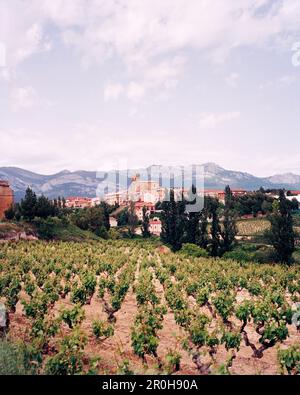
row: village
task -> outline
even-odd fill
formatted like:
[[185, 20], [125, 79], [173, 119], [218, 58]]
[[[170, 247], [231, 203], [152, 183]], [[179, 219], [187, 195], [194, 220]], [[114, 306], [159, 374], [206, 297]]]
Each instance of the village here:
[[[150, 224], [149, 230], [152, 235], [158, 236], [161, 234], [162, 224], [159, 218], [160, 210], [156, 209], [156, 204], [163, 200], [168, 190], [159, 185], [159, 182], [150, 180], [141, 180], [140, 175], [136, 174], [132, 178], [128, 189], [106, 194], [103, 196], [103, 200], [108, 204], [112, 206], [117, 204], [118, 208], [110, 214], [110, 223], [111, 227], [117, 227], [117, 215], [123, 210], [130, 205], [130, 202], [134, 202], [135, 213], [139, 221], [142, 221], [143, 217], [143, 208], [146, 207], [146, 214], [150, 216], [149, 226]], [[66, 207], [78, 209], [92, 207], [100, 204], [102, 198], [74, 197], [66, 197]], [[209, 196], [217, 199], [224, 204], [225, 198], [225, 194], [224, 190], [213, 189], [204, 190], [204, 197]], [[176, 197], [180, 198], [181, 194], [187, 195], [189, 189], [178, 188], [174, 188], [174, 192]], [[232, 192], [234, 196], [241, 196], [247, 194], [247, 191], [243, 189], [233, 189]], [[137, 228], [136, 232], [139, 233], [141, 229]]]
[[[131, 178], [131, 182], [128, 188], [115, 192], [106, 193], [103, 197], [98, 197], [70, 196], [65, 198], [65, 207], [71, 209], [84, 209], [94, 207], [98, 205], [103, 201], [109, 205], [118, 207], [110, 214], [110, 227], [117, 227], [117, 215], [129, 206], [130, 202], [134, 202], [134, 206], [135, 214], [140, 222], [143, 218], [143, 208], [146, 207], [146, 214], [150, 217], [149, 226], [150, 233], [155, 236], [160, 236], [162, 229], [162, 224], [158, 214], [162, 211], [156, 208], [157, 203], [163, 201], [168, 190], [160, 186], [159, 182], [150, 180], [141, 180], [140, 175], [137, 174]], [[7, 180], [0, 180], [0, 221], [5, 218], [5, 213], [14, 203], [14, 192]], [[225, 203], [225, 191], [220, 189], [204, 189], [202, 195], [216, 199], [223, 204]], [[295, 199], [300, 202], [300, 190], [286, 191], [287, 199], [291, 200]], [[233, 188], [231, 191], [234, 197], [244, 196], [252, 192], [239, 188]], [[187, 189], [179, 188], [174, 188], [175, 197], [180, 198], [182, 192], [185, 196], [189, 193]], [[243, 215], [242, 219], [249, 219], [253, 217], [253, 214]], [[269, 193], [270, 197], [277, 198], [279, 195]], [[265, 216], [261, 213], [258, 213], [258, 217]], [[140, 234], [140, 227], [135, 231]]]

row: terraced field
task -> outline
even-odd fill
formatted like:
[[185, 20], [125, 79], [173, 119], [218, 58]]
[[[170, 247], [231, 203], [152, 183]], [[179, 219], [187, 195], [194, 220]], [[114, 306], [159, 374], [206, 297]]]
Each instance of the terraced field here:
[[255, 218], [255, 219], [240, 220], [237, 224], [238, 228], [238, 235], [241, 236], [251, 236], [262, 235], [266, 230], [270, 228], [270, 222], [266, 219], [259, 219]]
[[9, 310], [10, 326], [7, 336], [9, 341], [22, 343], [35, 373], [64, 374], [92, 373], [97, 374], [109, 373], [235, 374], [263, 374], [300, 373], [300, 335], [297, 317], [297, 307], [300, 300], [300, 266], [288, 267], [278, 265], [240, 264], [228, 260], [185, 257], [170, 252], [167, 248], [151, 242], [118, 240], [114, 241], [68, 242], [24, 242], [2, 244], [0, 251], [0, 297]]

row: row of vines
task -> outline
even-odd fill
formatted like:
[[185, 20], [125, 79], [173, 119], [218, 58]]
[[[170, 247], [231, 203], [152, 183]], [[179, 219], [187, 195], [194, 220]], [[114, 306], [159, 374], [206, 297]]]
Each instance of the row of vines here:
[[[0, 302], [4, 303], [9, 314], [9, 324], [4, 337], [10, 341], [18, 341], [22, 346], [29, 370], [36, 374], [103, 374], [103, 356], [98, 352], [87, 352], [89, 343], [104, 345], [118, 335], [117, 324], [119, 312], [128, 308], [124, 300], [131, 292], [134, 296], [135, 314], [128, 318], [130, 337], [130, 352], [121, 364], [117, 364], [112, 373], [140, 373], [135, 368], [135, 357], [139, 360], [145, 372], [151, 363], [158, 373], [182, 373], [181, 359], [183, 354], [188, 355], [190, 364], [198, 374], [223, 374], [242, 373], [246, 369], [240, 369], [242, 355], [254, 361], [263, 361], [267, 358], [280, 374], [300, 374], [300, 268], [276, 265], [242, 264], [230, 260], [184, 257], [144, 241], [110, 241], [75, 243], [59, 242], [48, 243], [42, 242], [2, 244], [0, 251]], [[180, 346], [162, 353], [158, 351], [163, 329], [168, 315], [173, 317], [180, 335]], [[87, 323], [86, 309], [95, 299], [102, 311], [95, 311], [96, 318]], [[18, 327], [18, 321], [25, 325], [25, 331]]]

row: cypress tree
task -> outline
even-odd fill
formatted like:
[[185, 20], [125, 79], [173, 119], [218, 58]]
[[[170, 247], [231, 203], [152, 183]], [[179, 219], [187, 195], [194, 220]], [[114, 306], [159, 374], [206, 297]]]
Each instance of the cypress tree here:
[[54, 216], [55, 212], [55, 207], [53, 203], [46, 197], [43, 195], [37, 199], [36, 204], [35, 215], [38, 217], [42, 218], [46, 218], [52, 216]]
[[275, 250], [275, 260], [279, 262], [290, 264], [292, 263], [292, 256], [295, 249], [295, 235], [293, 227], [293, 220], [291, 212], [291, 207], [288, 200], [285, 195], [284, 190], [280, 190], [279, 195], [279, 200], [274, 202], [273, 209], [273, 214], [269, 218], [271, 224], [271, 228], [268, 233], [268, 237], [270, 242], [273, 246]]
[[107, 203], [103, 201], [102, 201], [100, 205], [103, 211], [103, 224], [106, 230], [109, 231], [110, 229], [110, 223], [109, 208]]
[[21, 214], [25, 220], [32, 221], [34, 218], [36, 214], [37, 204], [37, 197], [30, 187], [29, 186], [26, 190], [25, 197], [21, 201], [20, 206], [20, 210]]
[[211, 219], [211, 227], [210, 234], [209, 247], [211, 255], [215, 257], [220, 255], [221, 241], [221, 227], [220, 227], [218, 211], [219, 207], [219, 203], [217, 199], [213, 198], [208, 198], [207, 200], [207, 204], [209, 215]]
[[181, 248], [183, 240], [184, 231], [185, 203], [184, 201], [176, 202], [174, 192], [172, 188], [169, 193], [169, 200], [165, 199], [161, 205], [162, 213], [161, 217], [162, 225], [161, 240], [170, 245], [173, 251], [177, 251]]
[[208, 213], [206, 208], [203, 208], [203, 209], [200, 214], [199, 229], [199, 239], [197, 244], [202, 248], [206, 249], [208, 245], [208, 229], [207, 231], [208, 225]]
[[142, 227], [141, 225], [142, 234], [143, 238], [149, 238], [151, 235], [149, 228], [150, 228], [149, 214], [147, 213], [147, 209], [144, 205], [142, 212], [143, 214]]
[[127, 224], [128, 229], [128, 233], [131, 238], [133, 238], [135, 234], [135, 230], [138, 224], [138, 218], [136, 214], [135, 213], [135, 205], [133, 201], [131, 201], [129, 206], [128, 213], [128, 226]]
[[[185, 242], [187, 243], [198, 244], [200, 237], [200, 222], [201, 212], [199, 212], [187, 211], [185, 221]], [[196, 198], [192, 199], [192, 197], [196, 195], [196, 189], [194, 185], [193, 184], [188, 198], [189, 204], [194, 204], [196, 200]]]
[[234, 206], [234, 198], [231, 190], [229, 186], [226, 186], [225, 191], [225, 206], [224, 211], [223, 228], [221, 233], [222, 239], [222, 253], [229, 251], [231, 251], [234, 245], [235, 239], [237, 233], [237, 229], [235, 215], [233, 208]]

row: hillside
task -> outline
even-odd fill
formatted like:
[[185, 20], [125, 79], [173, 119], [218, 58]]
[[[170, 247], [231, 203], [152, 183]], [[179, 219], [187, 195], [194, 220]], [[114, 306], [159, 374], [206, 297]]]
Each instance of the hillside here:
[[[65, 170], [52, 175], [45, 175], [39, 174], [15, 167], [0, 167], [0, 179], [5, 179], [9, 181], [15, 192], [15, 196], [17, 201], [23, 196], [27, 187], [30, 186], [36, 193], [45, 195], [51, 198], [59, 196], [83, 196], [92, 197], [96, 196], [97, 188], [102, 179], [96, 171], [72, 171]], [[275, 175], [270, 177], [263, 178], [257, 177], [248, 173], [225, 169], [214, 163], [206, 163], [203, 165], [205, 174], [205, 188], [219, 188], [223, 189], [228, 184], [233, 188], [243, 188], [249, 190], [259, 189], [261, 186], [267, 188], [278, 188], [283, 187], [289, 189], [300, 189], [300, 176], [292, 174]], [[139, 173], [142, 179], [148, 180], [148, 173], [154, 174], [158, 172], [160, 166], [154, 165], [147, 168], [125, 170], [121, 171], [119, 184], [120, 188], [125, 188], [127, 183], [132, 175]], [[112, 170], [104, 174], [110, 182], [109, 183], [112, 191], [115, 186], [115, 172]], [[174, 181], [174, 186], [181, 186], [181, 178], [175, 176]], [[161, 180], [164, 186], [169, 182], [167, 177], [162, 176]], [[185, 175], [186, 180], [190, 182], [191, 176], [190, 174]], [[174, 172], [180, 174], [181, 168], [177, 167]]]

